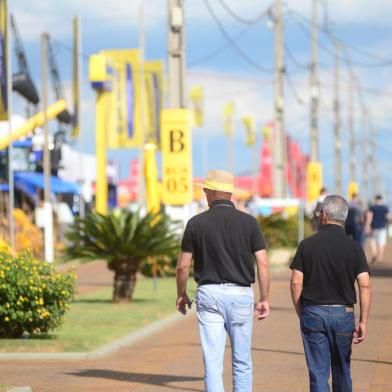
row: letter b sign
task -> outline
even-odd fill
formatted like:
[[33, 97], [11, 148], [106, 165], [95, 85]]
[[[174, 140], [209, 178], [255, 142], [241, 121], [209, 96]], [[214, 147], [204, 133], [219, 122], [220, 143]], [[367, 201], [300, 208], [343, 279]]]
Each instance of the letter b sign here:
[[171, 130], [170, 133], [170, 152], [177, 153], [181, 152], [183, 151], [185, 146], [184, 141], [184, 132], [181, 130]]

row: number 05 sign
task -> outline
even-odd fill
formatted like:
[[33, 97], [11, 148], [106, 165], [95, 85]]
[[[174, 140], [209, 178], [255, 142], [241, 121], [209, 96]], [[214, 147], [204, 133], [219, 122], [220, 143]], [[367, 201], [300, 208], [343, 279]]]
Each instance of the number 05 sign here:
[[189, 204], [192, 200], [192, 171], [191, 148], [190, 111], [186, 109], [166, 109], [161, 111], [161, 142], [163, 179], [162, 200], [163, 204], [170, 205], [182, 205]]

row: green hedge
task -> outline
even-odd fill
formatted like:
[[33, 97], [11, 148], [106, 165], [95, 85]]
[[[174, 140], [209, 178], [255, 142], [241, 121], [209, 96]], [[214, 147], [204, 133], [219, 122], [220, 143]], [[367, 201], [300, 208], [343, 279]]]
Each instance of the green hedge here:
[[[286, 217], [280, 213], [274, 213], [267, 217], [259, 216], [257, 219], [266, 240], [268, 248], [291, 248], [297, 246], [298, 234], [298, 220], [297, 216]], [[312, 231], [309, 219], [305, 219], [304, 232], [305, 237], [311, 235]]]
[[76, 275], [72, 272], [61, 274], [55, 271], [52, 265], [33, 258], [31, 254], [27, 253], [15, 257], [0, 251], [0, 338], [14, 338], [21, 337], [24, 333], [33, 334], [43, 334], [59, 326], [63, 322], [63, 317], [74, 294]]

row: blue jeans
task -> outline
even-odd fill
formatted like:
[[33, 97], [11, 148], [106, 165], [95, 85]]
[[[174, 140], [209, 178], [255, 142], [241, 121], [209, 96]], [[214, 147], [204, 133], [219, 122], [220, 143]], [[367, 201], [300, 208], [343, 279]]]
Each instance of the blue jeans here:
[[222, 380], [224, 353], [227, 333], [231, 341], [232, 349], [233, 392], [252, 392], [252, 368], [251, 345], [254, 301], [253, 290], [249, 287], [244, 287], [228, 284], [210, 284], [199, 286], [196, 297], [199, 328], [205, 368], [205, 374], [204, 379], [206, 392], [224, 392], [223, 379]]
[[309, 369], [310, 387], [310, 392], [330, 392], [328, 381], [331, 369], [332, 371], [332, 388], [333, 392], [352, 392], [352, 384], [350, 372], [350, 364], [352, 341], [353, 334], [355, 326], [355, 319], [353, 308], [326, 306], [303, 305], [300, 318], [302, 336], [308, 369]]

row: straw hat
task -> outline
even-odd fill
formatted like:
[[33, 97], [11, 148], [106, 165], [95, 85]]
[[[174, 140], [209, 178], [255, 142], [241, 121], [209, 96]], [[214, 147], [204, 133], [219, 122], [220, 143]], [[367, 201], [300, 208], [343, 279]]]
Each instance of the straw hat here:
[[219, 170], [212, 170], [208, 172], [208, 173], [206, 178], [203, 183], [195, 183], [196, 186], [202, 187], [206, 189], [214, 190], [223, 192], [232, 193], [235, 191], [234, 184], [234, 175], [230, 172]]

